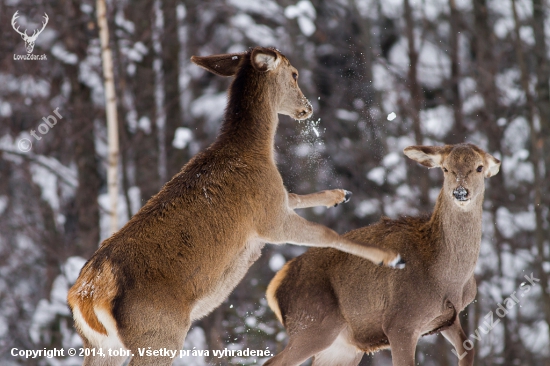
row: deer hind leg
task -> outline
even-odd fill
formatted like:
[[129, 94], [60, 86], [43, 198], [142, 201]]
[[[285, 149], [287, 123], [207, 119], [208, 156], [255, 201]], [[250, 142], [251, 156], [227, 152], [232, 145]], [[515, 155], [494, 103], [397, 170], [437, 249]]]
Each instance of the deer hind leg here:
[[274, 233], [274, 237], [267, 238], [267, 241], [273, 243], [289, 243], [307, 246], [332, 248], [367, 259], [377, 264], [384, 264], [393, 267], [403, 268], [404, 263], [398, 253], [391, 250], [386, 250], [370, 245], [357, 243], [347, 239], [339, 235], [334, 231], [322, 225], [308, 221], [293, 212], [289, 212], [279, 230]]
[[[91, 354], [84, 357], [84, 360], [82, 366], [121, 366], [128, 357], [111, 357], [107, 354], [108, 350], [101, 347], [103, 353], [105, 357], [100, 356], [96, 354], [96, 355]], [[83, 349], [91, 349], [95, 348], [97, 352], [99, 347], [95, 347], [83, 336], [81, 336], [83, 343]]]
[[288, 194], [288, 204], [291, 209], [314, 207], [319, 206], [334, 207], [342, 203], [345, 203], [349, 201], [352, 194], [351, 192], [341, 189], [336, 189], [334, 190], [327, 190], [305, 195], [299, 195], [291, 193]]
[[304, 320], [292, 320], [293, 325], [287, 328], [290, 335], [288, 343], [284, 350], [277, 355], [266, 362], [264, 366], [296, 366], [301, 364], [308, 359], [330, 347], [345, 325], [344, 321], [340, 315], [330, 315], [321, 320], [315, 319], [313, 321], [306, 316]]
[[357, 366], [363, 357], [364, 352], [360, 350], [354, 345], [349, 342], [348, 329], [343, 329], [330, 346], [324, 350], [316, 354], [313, 361], [313, 366]]
[[[128, 366], [142, 366], [146, 365], [165, 366], [171, 365], [175, 358], [179, 357], [186, 335], [191, 323], [189, 316], [191, 310], [182, 309], [181, 303], [177, 304], [176, 299], [164, 298], [153, 300], [149, 296], [123, 304], [124, 313], [118, 316], [121, 324], [120, 334], [127, 348], [131, 350], [133, 356]], [[147, 354], [146, 351], [163, 350], [164, 354]], [[164, 350], [170, 351], [170, 353], [165, 352]]]
[[459, 366], [472, 366], [474, 359], [474, 349], [466, 350], [464, 346], [464, 341], [466, 341], [467, 337], [463, 330], [457, 315], [454, 322], [450, 327], [446, 329], [441, 332], [446, 339], [451, 343], [452, 343], [455, 349], [457, 357], [459, 358]]

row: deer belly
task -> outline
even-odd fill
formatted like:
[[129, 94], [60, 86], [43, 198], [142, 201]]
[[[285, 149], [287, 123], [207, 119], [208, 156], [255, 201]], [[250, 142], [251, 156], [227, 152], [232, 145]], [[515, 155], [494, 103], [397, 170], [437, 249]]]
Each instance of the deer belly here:
[[242, 279], [252, 264], [260, 257], [262, 249], [265, 243], [257, 239], [253, 239], [248, 241], [244, 248], [240, 253], [236, 255], [227, 268], [222, 273], [213, 288], [206, 291], [206, 294], [195, 302], [190, 316], [192, 321], [204, 317], [216, 308], [225, 300]]

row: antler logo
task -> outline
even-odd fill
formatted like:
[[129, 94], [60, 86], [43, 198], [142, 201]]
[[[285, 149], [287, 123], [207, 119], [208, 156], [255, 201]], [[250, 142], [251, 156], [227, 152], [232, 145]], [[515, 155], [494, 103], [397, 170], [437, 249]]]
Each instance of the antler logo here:
[[47, 24], [49, 19], [45, 12], [43, 25], [40, 30], [35, 30], [31, 36], [27, 35], [27, 29], [23, 32], [19, 31], [19, 25], [16, 29], [16, 20], [19, 18], [18, 11], [16, 11], [12, 18], [11, 24], [14, 30], [21, 35], [22, 39], [24, 40], [27, 53], [32, 53], [34, 48], [35, 42], [39, 34], [43, 31]]

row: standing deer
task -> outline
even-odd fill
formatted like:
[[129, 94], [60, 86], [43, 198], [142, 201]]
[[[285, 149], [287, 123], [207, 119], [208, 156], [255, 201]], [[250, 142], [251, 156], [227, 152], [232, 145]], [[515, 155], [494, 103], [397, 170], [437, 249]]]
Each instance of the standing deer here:
[[19, 17], [17, 10], [12, 17], [11, 24], [14, 30], [19, 34], [20, 34], [25, 43], [26, 52], [31, 54], [34, 48], [35, 42], [38, 36], [45, 28], [49, 20], [48, 16], [45, 12], [44, 17], [44, 22], [42, 22], [42, 28], [39, 30], [34, 30], [32, 35], [30, 36], [27, 35], [27, 29], [23, 32], [19, 31], [19, 25], [16, 29], [16, 21]]
[[460, 356], [459, 366], [472, 366], [474, 353], [465, 349], [463, 343], [467, 338], [459, 322], [458, 314], [474, 299], [476, 292], [474, 270], [479, 253], [482, 230], [482, 204], [485, 190], [484, 179], [499, 173], [500, 161], [472, 144], [439, 146], [411, 146], [404, 150], [405, 155], [429, 168], [440, 167], [444, 173], [444, 183], [431, 216], [405, 217], [395, 220], [384, 218], [375, 224], [352, 231], [344, 235], [348, 239], [365, 243], [377, 243], [383, 248], [398, 251], [407, 257], [407, 268], [401, 271], [389, 271], [360, 258], [330, 249], [311, 249], [304, 254], [288, 262], [276, 275], [268, 286], [267, 297], [269, 305], [286, 328], [289, 335], [289, 343], [283, 351], [268, 361], [265, 365], [298, 365], [313, 356], [313, 366], [346, 366], [357, 365], [365, 352], [371, 352], [390, 347], [394, 366], [415, 366], [415, 350], [418, 339], [424, 335], [440, 332], [451, 342]]
[[[287, 192], [274, 160], [274, 139], [280, 113], [301, 120], [311, 116], [313, 109], [297, 85], [298, 73], [285, 56], [274, 49], [257, 47], [247, 52], [191, 58], [194, 63], [217, 75], [235, 77], [229, 89], [229, 97], [220, 134], [212, 145], [194, 157], [121, 229], [105, 241], [85, 265], [68, 295], [68, 302], [85, 347], [112, 349], [125, 348], [134, 353], [130, 365], [171, 365], [172, 358], [140, 356], [139, 349], [159, 349], [180, 350], [192, 321], [203, 317], [222, 303], [260, 255], [264, 243], [304, 245], [335, 248], [389, 266], [401, 266], [400, 256], [391, 249], [384, 250], [344, 238], [326, 227], [303, 219], [294, 212], [295, 208], [318, 206], [330, 207], [348, 201], [350, 192], [340, 189], [319, 192], [302, 196]], [[87, 356], [83, 365], [120, 365], [126, 357], [110, 358]]]

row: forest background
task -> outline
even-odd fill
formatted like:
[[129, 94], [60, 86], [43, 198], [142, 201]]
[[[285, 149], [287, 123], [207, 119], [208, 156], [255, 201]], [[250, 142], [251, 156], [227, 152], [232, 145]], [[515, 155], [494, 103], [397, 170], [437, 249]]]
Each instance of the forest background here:
[[[221, 122], [229, 80], [207, 73], [191, 63], [190, 56], [243, 51], [252, 46], [276, 46], [299, 69], [301, 89], [314, 105], [314, 117], [301, 123], [281, 115], [276, 142], [276, 159], [288, 191], [303, 194], [323, 189], [343, 188], [354, 192], [351, 202], [334, 208], [300, 210], [301, 215], [342, 232], [375, 222], [383, 215], [395, 217], [431, 211], [441, 185], [442, 173], [436, 169], [429, 171], [406, 159], [401, 149], [414, 144], [474, 143], [502, 160], [501, 173], [487, 181], [481, 252], [476, 271], [479, 294], [460, 317], [468, 335], [474, 334], [489, 315], [532, 274], [541, 281], [491, 331], [474, 341], [477, 365], [550, 365], [550, 66], [549, 62], [550, 30], [548, 0], [215, 0], [124, 0], [106, 2], [113, 53], [120, 143], [118, 224], [122, 225], [187, 162], [214, 140]], [[26, 360], [12, 357], [9, 350], [79, 347], [81, 340], [75, 332], [64, 298], [84, 262], [109, 234], [109, 199], [107, 193], [107, 135], [104, 91], [95, 2], [87, 0], [1, 0], [0, 13], [0, 365], [78, 365], [78, 357]], [[287, 337], [265, 302], [265, 288], [276, 271], [288, 260], [305, 251], [300, 246], [269, 246], [229, 298], [211, 315], [193, 324], [185, 349], [282, 349]], [[421, 365], [457, 365], [449, 343], [439, 334], [421, 339], [416, 358]], [[37, 39], [33, 54], [46, 56], [48, 60], [20, 61], [13, 55], [26, 54], [23, 41], [10, 24], [16, 10], [21, 29], [39, 29], [45, 12], [50, 21]], [[210, 356], [176, 361], [175, 365], [252, 364], [266, 361], [252, 357], [218, 359]], [[62, 117], [39, 140], [31, 135], [56, 110]], [[361, 365], [391, 365], [388, 350], [364, 358]], [[34, 143], [29, 151], [19, 142], [24, 138]]]

